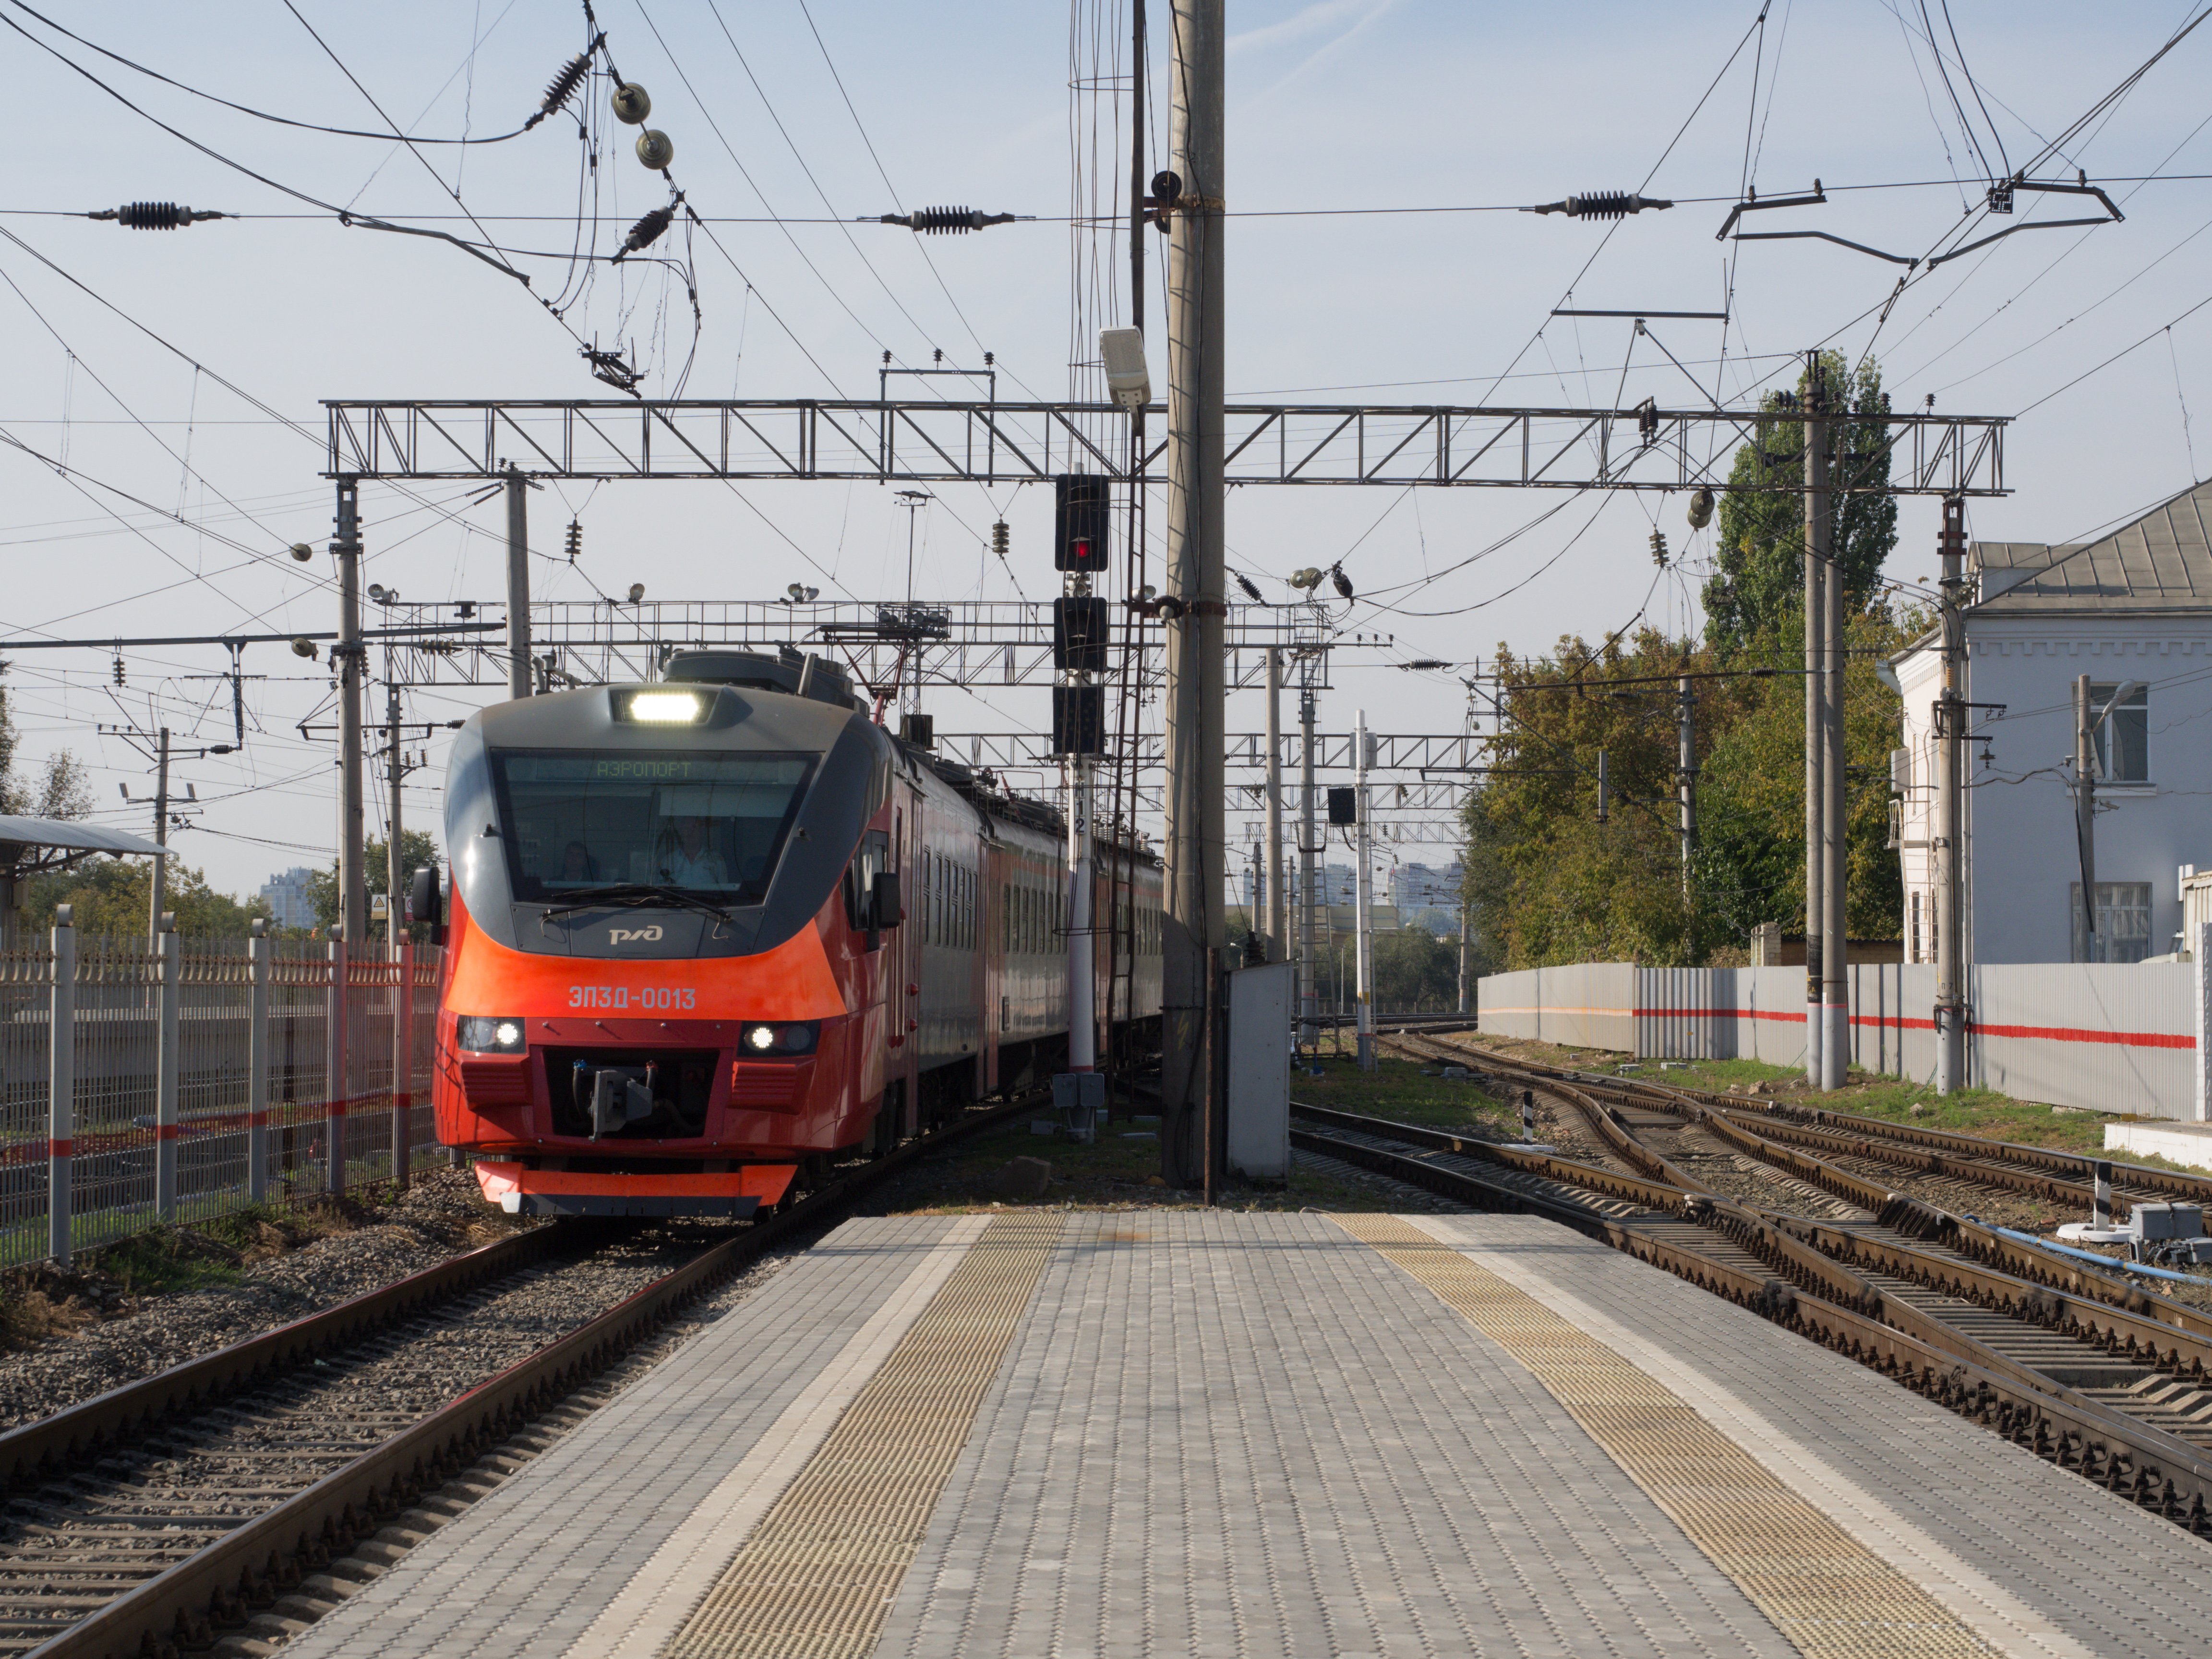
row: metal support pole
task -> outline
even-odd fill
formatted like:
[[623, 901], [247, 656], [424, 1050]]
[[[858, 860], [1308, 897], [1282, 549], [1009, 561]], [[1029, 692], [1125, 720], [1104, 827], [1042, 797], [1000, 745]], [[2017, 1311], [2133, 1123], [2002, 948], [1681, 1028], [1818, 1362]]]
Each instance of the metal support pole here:
[[1282, 654], [1279, 647], [1269, 647], [1266, 654], [1266, 833], [1264, 875], [1267, 899], [1267, 961], [1286, 961], [1290, 954], [1287, 894], [1285, 890], [1282, 851], [1282, 776], [1279, 702], [1282, 685]]
[[1964, 500], [1952, 496], [1944, 501], [1941, 551], [1942, 681], [1936, 712], [1936, 822], [1933, 845], [1935, 957], [1936, 967], [1937, 1088], [1945, 1096], [1966, 1086], [1966, 1027], [1962, 799], [1966, 687], [1963, 623]]
[[[1804, 428], [1804, 536], [1802, 616], [1805, 662], [1804, 825], [1805, 829], [1804, 930], [1806, 973], [1806, 1074], [1808, 1084], [1820, 1087], [1824, 1078], [1821, 1054], [1825, 1025], [1822, 951], [1825, 910], [1824, 817], [1825, 588], [1826, 532], [1825, 448], [1819, 440], [1822, 422], [1808, 418]], [[1814, 398], [1820, 362], [1815, 353], [1810, 359], [1806, 396]]]
[[179, 1009], [181, 986], [181, 941], [174, 930], [174, 915], [165, 912], [155, 942], [157, 958], [157, 1012], [158, 1030], [155, 1132], [155, 1210], [161, 1221], [175, 1219], [179, 1197], [178, 1142], [179, 1121]]
[[2096, 759], [2094, 744], [2094, 715], [2090, 678], [2086, 675], [2077, 678], [2074, 686], [2075, 738], [2074, 762], [2076, 825], [2084, 931], [2083, 962], [2100, 961], [2096, 889], [2094, 831]]
[[1316, 884], [1320, 878], [1319, 844], [1316, 801], [1316, 710], [1313, 685], [1313, 662], [1310, 658], [1301, 665], [1300, 717], [1302, 730], [1298, 901], [1300, 917], [1300, 1007], [1302, 1017], [1302, 1042], [1317, 1048], [1319, 1038], [1320, 988], [1316, 934]]
[[1216, 996], [1207, 964], [1225, 942], [1225, 727], [1224, 413], [1224, 38], [1223, 0], [1172, 0], [1171, 158], [1181, 194], [1172, 205], [1168, 282], [1169, 486], [1165, 593], [1176, 612], [1167, 626], [1164, 697], [1164, 859], [1163, 1176], [1173, 1185], [1200, 1185], [1218, 1078], [1208, 1012]]
[[1373, 903], [1371, 867], [1371, 831], [1368, 777], [1370, 741], [1363, 709], [1357, 713], [1354, 737], [1354, 755], [1357, 813], [1355, 884], [1355, 986], [1358, 1063], [1362, 1071], [1376, 1070], [1374, 1030], [1371, 913]]
[[532, 695], [532, 666], [531, 659], [530, 582], [526, 490], [528, 483], [518, 466], [509, 462], [505, 477], [507, 540], [507, 638], [510, 698], [521, 700]]
[[412, 1089], [411, 1076], [415, 945], [402, 933], [395, 935], [404, 939], [392, 950], [397, 977], [393, 990], [393, 1012], [391, 1156], [392, 1178], [398, 1191], [406, 1192], [410, 1179]]
[[365, 666], [360, 574], [362, 548], [358, 513], [358, 480], [349, 477], [337, 480], [337, 538], [331, 547], [340, 574], [341, 638], [333, 652], [338, 670], [341, 756], [339, 827], [340, 920], [348, 938], [358, 940], [367, 936], [368, 905], [365, 876], [366, 820], [362, 699]]
[[1093, 823], [1095, 782], [1094, 761], [1089, 756], [1071, 756], [1066, 763], [1069, 797], [1067, 856], [1068, 890], [1066, 934], [1068, 984], [1068, 1070], [1078, 1073], [1094, 1071], [1097, 1064], [1096, 969], [1093, 913], [1096, 884]]
[[331, 975], [326, 1027], [325, 1138], [326, 1191], [334, 1197], [345, 1191], [346, 1163], [345, 1148], [349, 1086], [349, 941], [343, 937], [330, 941], [329, 952]]
[[248, 942], [250, 987], [249, 999], [248, 1113], [248, 1201], [259, 1204], [267, 1198], [269, 1167], [269, 994], [272, 941], [266, 936], [267, 921], [258, 917], [251, 923], [252, 933]]
[[1473, 1014], [1473, 984], [1471, 975], [1471, 908], [1463, 894], [1461, 905], [1457, 970], [1457, 990], [1456, 1010], [1462, 1015]]
[[76, 974], [76, 932], [73, 925], [73, 905], [58, 904], [52, 935], [52, 981], [50, 991], [48, 1255], [64, 1268], [70, 1264], [73, 1237], [73, 1147], [75, 1127], [75, 994]]
[[[159, 731], [157, 784], [154, 812], [154, 837], [157, 845], [166, 848], [167, 830], [171, 741], [170, 729], [165, 726]], [[166, 906], [166, 854], [155, 856], [152, 861], [149, 921], [149, 937], [159, 939], [161, 919]]]
[[1822, 836], [1823, 845], [1822, 965], [1823, 991], [1822, 1090], [1831, 1091], [1845, 1087], [1850, 1054], [1850, 989], [1847, 958], [1847, 813], [1844, 666], [1846, 658], [1844, 577], [1833, 548], [1829, 494], [1831, 425], [1824, 420], [1808, 435], [1817, 451], [1821, 493], [1818, 501], [1819, 552], [1824, 568]]
[[1678, 787], [1680, 852], [1682, 895], [1686, 905], [1691, 902], [1696, 829], [1695, 811], [1695, 781], [1697, 774], [1694, 732], [1695, 697], [1692, 681], [1686, 676], [1678, 680]]

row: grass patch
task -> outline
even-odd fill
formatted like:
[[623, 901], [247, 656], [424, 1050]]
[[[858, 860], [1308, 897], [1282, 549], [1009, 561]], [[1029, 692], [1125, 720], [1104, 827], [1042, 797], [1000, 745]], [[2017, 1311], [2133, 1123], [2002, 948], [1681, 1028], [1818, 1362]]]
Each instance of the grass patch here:
[[[1827, 1093], [1808, 1085], [1801, 1068], [1789, 1068], [1745, 1059], [1674, 1062], [1636, 1061], [1614, 1053], [1577, 1049], [1529, 1042], [1487, 1040], [1470, 1035], [1465, 1040], [1510, 1057], [1714, 1093], [1758, 1091], [1756, 1097], [2081, 1154], [2100, 1154], [2104, 1151], [2103, 1127], [2107, 1121], [2139, 1121], [2124, 1115], [2061, 1109], [1982, 1088], [1940, 1097], [1931, 1085], [1851, 1070], [1845, 1088]], [[2185, 1170], [2162, 1158], [2129, 1154], [2125, 1161], [2149, 1166]]]
[[1466, 1129], [1496, 1138], [1512, 1138], [1519, 1133], [1518, 1110], [1468, 1082], [1430, 1074], [1442, 1068], [1383, 1054], [1373, 1073], [1360, 1072], [1354, 1059], [1324, 1055], [1318, 1063], [1320, 1076], [1312, 1076], [1310, 1066], [1293, 1070], [1291, 1097], [1295, 1103], [1439, 1128]]
[[[1092, 1146], [1032, 1133], [1030, 1117], [977, 1135], [921, 1164], [889, 1186], [872, 1208], [888, 1214], [954, 1214], [1029, 1206], [1109, 1210], [1197, 1206], [1199, 1194], [1161, 1184], [1158, 1125], [1117, 1115]], [[1346, 1211], [1389, 1211], [1394, 1206], [1382, 1194], [1356, 1182], [1295, 1167], [1285, 1187], [1233, 1185], [1217, 1195], [1218, 1207], [1243, 1211], [1296, 1211], [1307, 1206]], [[1041, 1198], [1008, 1198], [998, 1183], [1010, 1161], [1024, 1157], [1042, 1159], [1051, 1166], [1051, 1179]]]

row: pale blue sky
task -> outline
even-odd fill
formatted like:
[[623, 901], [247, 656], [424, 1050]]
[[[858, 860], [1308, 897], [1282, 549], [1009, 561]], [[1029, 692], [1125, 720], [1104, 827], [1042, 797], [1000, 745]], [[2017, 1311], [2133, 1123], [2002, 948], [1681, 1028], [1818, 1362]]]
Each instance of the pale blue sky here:
[[[163, 236], [10, 210], [0, 225], [228, 380], [310, 424], [326, 395], [591, 395], [570, 339], [514, 282], [435, 242], [348, 229], [166, 136], [12, 32], [3, 31], [16, 155], [0, 209], [85, 210], [143, 198], [303, 217], [205, 224]], [[1233, 210], [1516, 205], [1642, 182], [1758, 15], [1755, 4], [1515, 6], [1326, 0], [1231, 6], [1228, 199]], [[1605, 232], [1556, 216], [1471, 213], [1236, 218], [1228, 236], [1231, 391], [1391, 401], [1610, 402], [1627, 344], [1626, 323], [1541, 324]], [[1790, 222], [1899, 252], [1923, 251], [1979, 196], [1979, 167], [1918, 29], [1918, 0], [1779, 1], [1647, 186], [1684, 204], [1624, 223], [1574, 292], [1583, 307], [1717, 309], [1726, 276], [1717, 230], [1747, 168], [1763, 195], [1827, 185], [1832, 204]], [[1071, 231], [1046, 222], [928, 243], [879, 225], [720, 226], [755, 292], [703, 238], [693, 246], [704, 323], [689, 390], [698, 396], [867, 391], [880, 353], [972, 362], [988, 347], [1017, 385], [1058, 396], [1069, 383]], [[0, 240], [0, 266], [77, 356], [1, 288], [12, 344], [0, 424], [23, 443], [264, 551], [330, 533], [317, 451], [137, 333], [15, 244]], [[1874, 342], [1899, 401], [1988, 414], [2017, 412], [2204, 297], [2212, 185], [2114, 183], [2125, 224], [2021, 235], [1914, 283]], [[1053, 5], [810, 4], [823, 40], [902, 201], [1063, 216], [1071, 204], [1068, 14]], [[648, 86], [692, 203], [713, 216], [884, 212], [889, 196], [796, 0], [605, 1], [599, 14], [624, 74]], [[128, 532], [33, 459], [0, 449], [12, 628], [74, 635], [330, 626], [331, 605], [316, 581], [139, 513]], [[2058, 540], [2106, 523], [2191, 481], [2181, 410], [2212, 407], [2212, 308], [2021, 419], [2009, 440], [2013, 498], [1974, 507], [1978, 535]], [[1590, 514], [1583, 503], [1406, 601], [1436, 616], [1353, 616], [1352, 626], [1395, 631], [1406, 657], [1475, 658], [1625, 623], [1651, 588], [1648, 508], [1698, 559], [1677, 501], [1613, 499], [1567, 556], [1532, 580]], [[428, 136], [514, 127], [583, 34], [579, 9], [550, 0], [350, 7], [295, 1], [386, 111]], [[1952, 15], [1996, 133], [1952, 70], [1984, 149], [2020, 164], [2093, 106], [2194, 10], [2172, 3], [2084, 8], [1953, 0]], [[1554, 501], [1506, 491], [1243, 490], [1231, 501], [1231, 562], [1266, 580], [1343, 556], [1364, 590], [1411, 580], [1488, 545]], [[300, 118], [374, 129], [378, 116], [278, 0], [187, 9], [86, 0], [51, 14], [90, 40], [210, 92]], [[550, 547], [580, 509], [592, 580], [664, 596], [765, 597], [798, 574], [795, 556], [719, 489], [612, 485], [535, 496], [535, 538]], [[186, 851], [232, 888], [311, 856], [228, 836], [329, 847], [328, 755], [289, 731], [322, 695], [319, 681], [276, 678], [252, 688], [262, 735], [244, 757], [185, 769], [211, 805]], [[453, 210], [415, 157], [385, 143], [304, 134], [238, 116], [94, 57], [0, 0], [0, 11], [64, 49], [148, 111], [258, 172], [324, 200], [389, 215]], [[1734, 397], [1816, 340], [1863, 351], [1896, 269], [1824, 244], [1747, 246], [1738, 262], [1723, 394]], [[2095, 178], [2212, 172], [2208, 25], [2067, 154]], [[821, 483], [751, 489], [749, 499], [854, 592], [875, 598], [902, 581], [903, 526], [884, 490]], [[374, 489], [366, 502], [372, 577], [418, 598], [498, 596], [498, 507], [471, 511], [473, 536]], [[23, 654], [9, 678], [32, 755], [67, 742], [95, 764], [104, 816], [141, 763], [88, 728], [118, 717], [105, 658]], [[549, 216], [494, 228], [514, 247], [565, 249], [578, 181], [573, 124], [467, 155], [460, 191], [478, 213]], [[1006, 509], [1028, 591], [1049, 590], [1042, 501], [965, 489], [930, 509], [922, 586], [953, 597], [1010, 594], [974, 536]], [[1323, 723], [1450, 730], [1462, 700], [1449, 678], [1346, 665]], [[627, 279], [603, 270], [579, 328], [636, 341], [659, 368], [689, 340], [688, 309], [651, 267]], [[228, 736], [210, 651], [133, 653], [127, 708]], [[621, 149], [603, 162], [603, 251], [662, 191]], [[940, 730], [1036, 724], [1042, 709], [945, 697]], [[1687, 401], [1681, 374], [1643, 346], [1621, 398]], [[1711, 386], [1719, 328], [1678, 322], [1659, 337]], [[1893, 574], [1925, 573], [1935, 509], [1909, 502]], [[1654, 620], [1694, 627], [1694, 575], [1650, 592]], [[466, 693], [418, 699], [422, 719], [465, 713]], [[1153, 0], [1155, 83], [1164, 58], [1167, 9]], [[247, 668], [287, 677], [295, 659], [265, 649]], [[539, 292], [560, 288], [562, 263], [535, 260]], [[1231, 726], [1256, 727], [1258, 705], [1241, 697]], [[425, 149], [452, 182], [455, 152]]]

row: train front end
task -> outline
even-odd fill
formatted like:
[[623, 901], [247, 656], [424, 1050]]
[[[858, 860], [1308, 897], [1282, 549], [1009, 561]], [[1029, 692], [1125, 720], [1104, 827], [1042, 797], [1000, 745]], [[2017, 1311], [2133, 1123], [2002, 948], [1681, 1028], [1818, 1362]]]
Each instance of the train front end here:
[[433, 1099], [441, 1141], [471, 1155], [484, 1195], [513, 1213], [744, 1218], [783, 1199], [804, 1164], [866, 1140], [884, 1091], [880, 919], [897, 925], [896, 878], [882, 878], [889, 743], [843, 694], [799, 696], [777, 659], [716, 657], [690, 669], [734, 678], [580, 690], [502, 704], [472, 717], [459, 733], [448, 777], [446, 827], [452, 872], [450, 911], [437, 918], [447, 951]]

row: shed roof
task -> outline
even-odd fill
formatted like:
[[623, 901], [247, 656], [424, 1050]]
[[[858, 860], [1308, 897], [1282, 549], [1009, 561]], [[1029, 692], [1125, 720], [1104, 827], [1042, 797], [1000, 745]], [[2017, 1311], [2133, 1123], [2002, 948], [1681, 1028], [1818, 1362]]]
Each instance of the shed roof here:
[[0, 844], [11, 843], [27, 847], [129, 854], [167, 856], [169, 850], [144, 837], [81, 821], [0, 814]]
[[2023, 611], [2051, 607], [2136, 610], [2212, 610], [2212, 481], [2183, 491], [2096, 542], [2073, 544], [1977, 542], [1968, 547], [1969, 565], [1980, 574], [1981, 611]]

